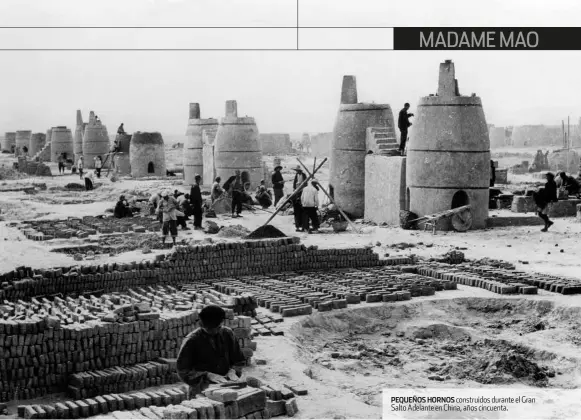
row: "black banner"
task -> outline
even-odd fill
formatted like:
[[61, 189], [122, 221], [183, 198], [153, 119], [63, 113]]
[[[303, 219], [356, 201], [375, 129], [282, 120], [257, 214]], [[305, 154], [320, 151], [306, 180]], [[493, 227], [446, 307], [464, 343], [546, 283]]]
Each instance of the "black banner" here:
[[441, 27], [402, 27], [394, 29], [394, 50], [581, 50], [581, 27]]

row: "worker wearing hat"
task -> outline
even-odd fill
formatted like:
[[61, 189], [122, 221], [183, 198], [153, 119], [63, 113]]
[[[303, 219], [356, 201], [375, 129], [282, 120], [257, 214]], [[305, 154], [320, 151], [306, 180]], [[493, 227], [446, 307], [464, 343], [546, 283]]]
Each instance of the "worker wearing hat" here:
[[245, 363], [246, 359], [232, 330], [222, 325], [227, 316], [224, 309], [216, 305], [209, 305], [200, 310], [199, 317], [201, 326], [186, 336], [181, 346], [176, 362], [178, 375], [183, 382], [190, 386], [190, 397], [200, 393], [212, 383], [219, 383], [237, 380], [239, 372], [241, 372], [241, 365]]
[[303, 226], [303, 211], [302, 207], [301, 198], [302, 190], [306, 185], [300, 186], [307, 178], [302, 169], [298, 164], [294, 169], [296, 173], [293, 183], [294, 196], [293, 201], [293, 209], [296, 232], [300, 232], [304, 231]]
[[231, 183], [232, 201], [232, 217], [241, 217], [242, 208], [244, 191], [245, 191], [244, 184], [242, 183], [241, 174], [240, 170], [235, 170], [235, 180]]
[[157, 212], [162, 214], [162, 243], [165, 245], [166, 238], [169, 232], [172, 237], [173, 245], [176, 246], [177, 228], [177, 212], [178, 204], [176, 199], [170, 195], [169, 191], [166, 190], [161, 193], [161, 199], [158, 206]]
[[272, 175], [271, 179], [273, 187], [275, 201], [274, 202], [275, 207], [284, 195], [284, 179], [281, 173], [282, 166], [278, 165], [274, 168], [274, 172]]
[[203, 200], [200, 186], [202, 178], [199, 174], [196, 174], [194, 178], [195, 181], [191, 188], [190, 193], [190, 197], [194, 219], [193, 225], [195, 230], [202, 230], [202, 223], [203, 209], [202, 211]]
[[[319, 227], [319, 223], [317, 211], [319, 206], [317, 183], [319, 182], [313, 178], [310, 184], [303, 189], [301, 196], [301, 200], [303, 215], [303, 230], [308, 231], [308, 233], [318, 232]], [[312, 224], [312, 230], [309, 226], [309, 220]]]

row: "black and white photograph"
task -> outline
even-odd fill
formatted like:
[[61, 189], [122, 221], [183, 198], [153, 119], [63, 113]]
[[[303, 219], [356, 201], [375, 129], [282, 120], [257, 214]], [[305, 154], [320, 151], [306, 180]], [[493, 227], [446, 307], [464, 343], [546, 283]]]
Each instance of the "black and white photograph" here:
[[574, 0], [127, 0], [0, 0], [0, 419], [501, 419], [581, 419], [581, 350], [581, 3]]

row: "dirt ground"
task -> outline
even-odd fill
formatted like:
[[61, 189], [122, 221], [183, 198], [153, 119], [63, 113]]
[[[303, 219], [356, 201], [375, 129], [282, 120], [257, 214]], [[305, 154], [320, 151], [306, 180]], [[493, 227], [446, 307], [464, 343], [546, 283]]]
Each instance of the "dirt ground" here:
[[[435, 296], [415, 298], [408, 302], [352, 305], [346, 310], [295, 318], [284, 322], [285, 336], [259, 337], [255, 358], [265, 360], [266, 364], [249, 368], [248, 373], [272, 383], [303, 383], [310, 394], [299, 399], [300, 418], [379, 418], [381, 414], [381, 387], [435, 387], [528, 386], [577, 387], [580, 380], [578, 366], [581, 326], [578, 321], [581, 304], [580, 296], [564, 296], [542, 291], [536, 296], [505, 297], [481, 289], [459, 286], [459, 290], [439, 292]], [[351, 231], [335, 234], [329, 227], [314, 235], [294, 232], [293, 216], [279, 215], [270, 223], [290, 236], [299, 236], [305, 244], [332, 248], [371, 244], [380, 256], [415, 255], [426, 257], [440, 256], [451, 249], [461, 249], [469, 259], [492, 258], [511, 262], [519, 269], [580, 278], [581, 223], [572, 218], [558, 218], [549, 232], [542, 233], [539, 226], [511, 226], [464, 233], [405, 231], [397, 227], [381, 227], [358, 223], [359, 233]], [[102, 254], [89, 261], [74, 261], [70, 254], [50, 252], [55, 248], [83, 242], [77, 239], [59, 239], [46, 243], [27, 240], [14, 224], [24, 220], [58, 219], [101, 214], [113, 207], [118, 196], [148, 196], [154, 188], [186, 189], [181, 180], [97, 180], [95, 191], [65, 192], [65, 184], [81, 181], [75, 174], [59, 176], [0, 181], [0, 189], [45, 182], [47, 189], [36, 194], [21, 192], [3, 192], [0, 196], [0, 272], [22, 266], [41, 267], [150, 259], [159, 249], [145, 256], [140, 250], [114, 255]], [[223, 216], [211, 220], [223, 226], [241, 225], [252, 231], [271, 217], [267, 211], [244, 212], [241, 220]], [[233, 240], [192, 230], [178, 233], [180, 240]], [[511, 191], [540, 181], [529, 175], [514, 177], [509, 176]], [[296, 165], [296, 157], [285, 157], [283, 161], [285, 179], [292, 181], [290, 168]], [[328, 163], [317, 177], [324, 185], [328, 182]], [[494, 217], [517, 216], [506, 210], [490, 211]], [[0, 154], [0, 165], [12, 166], [13, 158]], [[312, 167], [313, 158], [304, 161]]]

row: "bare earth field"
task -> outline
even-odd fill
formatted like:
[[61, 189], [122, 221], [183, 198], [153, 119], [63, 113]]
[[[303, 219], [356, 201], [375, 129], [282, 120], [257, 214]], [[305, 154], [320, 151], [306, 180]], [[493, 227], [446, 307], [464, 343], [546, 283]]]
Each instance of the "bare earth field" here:
[[[540, 290], [538, 295], [503, 296], [482, 289], [459, 285], [457, 290], [445, 291], [404, 302], [352, 305], [347, 309], [285, 319], [282, 326], [285, 336], [258, 337], [255, 358], [264, 360], [267, 364], [248, 367], [248, 374], [276, 383], [292, 382], [304, 384], [310, 394], [299, 399], [299, 418], [381, 418], [381, 389], [387, 387], [472, 387], [495, 386], [576, 388], [580, 385], [581, 296], [567, 296]], [[460, 249], [468, 259], [492, 258], [513, 263], [519, 270], [581, 278], [581, 224], [573, 218], [558, 218], [549, 232], [542, 233], [539, 226], [510, 226], [465, 233], [406, 231], [398, 227], [378, 226], [357, 222], [360, 233], [350, 231], [338, 234], [327, 228], [314, 235], [294, 233], [293, 216], [279, 215], [270, 223], [289, 236], [299, 236], [303, 244], [334, 248], [371, 245], [380, 256], [402, 256], [437, 257], [452, 249]], [[77, 175], [68, 174], [61, 176], [0, 181], [0, 189], [16, 188], [37, 183], [47, 184], [45, 189], [31, 195], [22, 191], [2, 192], [0, 196], [0, 273], [25, 265], [35, 268], [119, 261], [140, 261], [165, 251], [153, 249], [152, 254], [144, 255], [140, 249], [127, 252], [96, 254], [94, 260], [74, 261], [71, 254], [50, 251], [60, 247], [83, 246], [87, 241], [76, 238], [39, 242], [28, 240], [18, 228], [18, 222], [101, 215], [113, 207], [120, 193], [130, 197], [148, 197], [153, 190], [162, 187], [186, 191], [180, 177], [166, 180], [133, 180], [129, 178], [113, 182], [106, 178], [97, 180], [95, 191], [68, 191], [64, 187], [71, 182], [81, 183]], [[212, 220], [222, 226], [242, 225], [251, 231], [263, 224], [271, 215], [264, 211], [243, 212], [242, 220], [221, 216]], [[524, 188], [540, 181], [529, 175], [513, 177], [509, 174], [510, 185], [504, 186], [507, 191]], [[234, 240], [191, 230], [185, 232], [179, 230], [179, 240]], [[284, 174], [288, 186], [292, 187], [291, 168], [297, 165], [296, 157], [283, 158]], [[494, 210], [490, 217], [507, 218], [533, 216], [512, 214], [507, 210]], [[317, 178], [327, 185], [329, 168], [327, 163]], [[0, 166], [11, 167], [14, 158], [1, 154]], [[171, 151], [171, 159], [178, 163], [178, 152]], [[306, 164], [312, 167], [314, 159], [305, 157]]]

